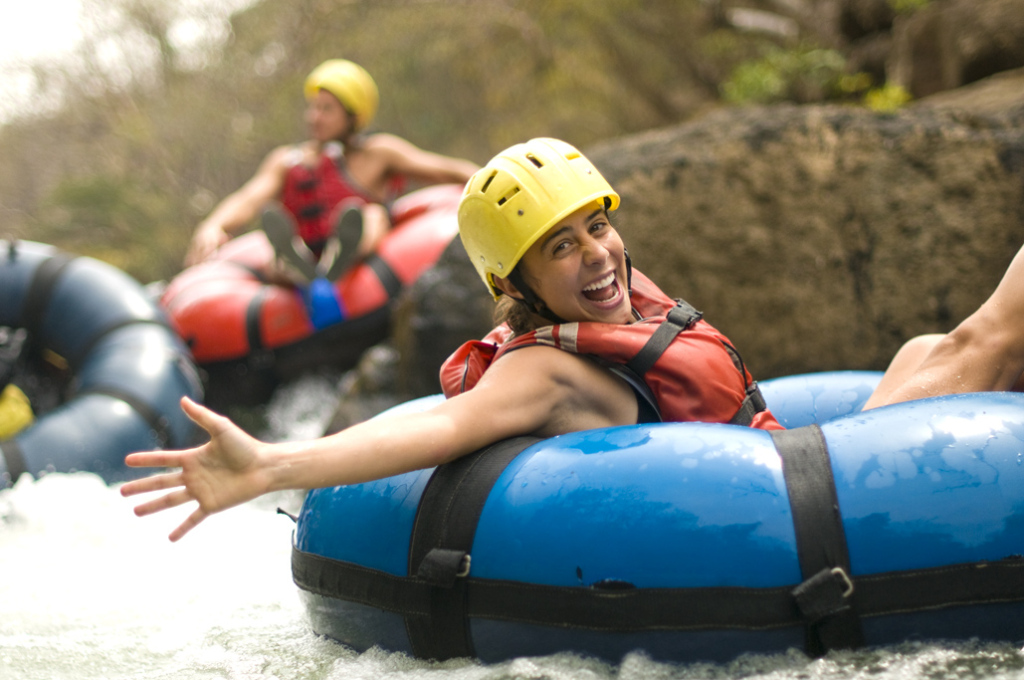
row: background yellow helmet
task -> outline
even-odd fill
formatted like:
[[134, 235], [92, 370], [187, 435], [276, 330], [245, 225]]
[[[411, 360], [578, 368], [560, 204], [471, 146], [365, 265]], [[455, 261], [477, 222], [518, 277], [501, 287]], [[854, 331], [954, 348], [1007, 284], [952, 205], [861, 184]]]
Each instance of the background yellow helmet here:
[[324, 89], [332, 93], [355, 118], [354, 131], [362, 130], [370, 123], [376, 114], [379, 103], [379, 93], [375, 82], [366, 70], [351, 61], [340, 59], [334, 59], [323, 62], [310, 73], [305, 82], [304, 90], [307, 101], [312, 100], [320, 90]]
[[493, 276], [507, 278], [533, 243], [561, 220], [590, 203], [601, 201], [608, 210], [616, 210], [620, 201], [619, 196], [591, 162], [570, 144], [551, 138], [538, 138], [511, 147], [500, 153], [469, 180], [460, 203], [458, 217], [460, 236], [474, 266], [496, 300], [500, 294], [493, 284]]

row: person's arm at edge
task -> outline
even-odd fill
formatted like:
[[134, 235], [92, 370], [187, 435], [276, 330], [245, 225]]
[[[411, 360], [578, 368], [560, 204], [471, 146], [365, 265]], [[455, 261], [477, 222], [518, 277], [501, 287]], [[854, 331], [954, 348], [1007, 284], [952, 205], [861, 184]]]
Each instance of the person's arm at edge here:
[[278, 196], [283, 188], [288, 163], [287, 159], [292, 147], [282, 146], [269, 153], [252, 177], [236, 191], [226, 196], [196, 228], [185, 261], [187, 267], [205, 260], [214, 250], [228, 240], [257, 217], [264, 206]]

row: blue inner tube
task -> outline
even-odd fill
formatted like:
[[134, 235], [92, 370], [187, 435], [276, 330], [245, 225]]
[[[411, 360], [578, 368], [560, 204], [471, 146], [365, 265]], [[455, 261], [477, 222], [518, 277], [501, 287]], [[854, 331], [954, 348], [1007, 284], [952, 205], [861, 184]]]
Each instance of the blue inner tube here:
[[[618, 661], [631, 650], [670, 661], [729, 660], [744, 652], [771, 653], [797, 648], [817, 655], [830, 649], [925, 639], [1024, 640], [1024, 395], [1003, 393], [961, 395], [899, 404], [862, 413], [861, 407], [880, 377], [878, 373], [844, 372], [784, 378], [761, 385], [769, 406], [791, 429], [780, 435], [732, 425], [681, 423], [631, 426], [574, 433], [549, 439], [505, 443], [451, 464], [369, 483], [311, 491], [300, 514], [293, 549], [293, 573], [315, 631], [362, 650], [375, 645], [428, 658], [475, 656], [487, 662], [567, 651]], [[426, 409], [440, 397], [430, 397], [399, 408]]]
[[179, 410], [181, 396], [202, 400], [202, 386], [186, 347], [171, 329], [160, 309], [150, 301], [141, 285], [125, 273], [95, 259], [66, 255], [47, 245], [23, 241], [0, 244], [0, 326], [28, 330], [27, 351], [31, 358], [58, 357], [70, 370], [72, 378], [60, 403], [10, 440], [0, 442], [0, 487], [13, 483], [23, 473], [87, 471], [97, 473], [110, 483], [141, 475], [122, 463], [128, 452], [192, 445], [198, 436], [197, 427]]

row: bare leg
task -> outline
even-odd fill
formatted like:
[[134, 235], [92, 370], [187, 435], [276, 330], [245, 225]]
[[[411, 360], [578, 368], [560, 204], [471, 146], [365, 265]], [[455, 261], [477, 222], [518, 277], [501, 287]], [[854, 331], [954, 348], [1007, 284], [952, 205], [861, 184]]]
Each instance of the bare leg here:
[[944, 334], [928, 334], [913, 338], [905, 343], [896, 354], [875, 390], [864, 406], [864, 410], [883, 405], [892, 393], [907, 382], [928, 356], [931, 351], [945, 336]]
[[947, 335], [940, 338], [915, 370], [907, 371], [904, 364], [888, 370], [893, 372], [892, 380], [883, 379], [883, 383], [867, 403], [867, 408], [916, 399], [955, 393], [1011, 390], [1018, 383], [1024, 371], [1024, 249], [1015, 256], [994, 293], [978, 310]]
[[359, 257], [365, 257], [375, 252], [386, 234], [390, 231], [391, 225], [387, 210], [381, 204], [370, 204], [363, 207], [363, 235], [358, 247]]

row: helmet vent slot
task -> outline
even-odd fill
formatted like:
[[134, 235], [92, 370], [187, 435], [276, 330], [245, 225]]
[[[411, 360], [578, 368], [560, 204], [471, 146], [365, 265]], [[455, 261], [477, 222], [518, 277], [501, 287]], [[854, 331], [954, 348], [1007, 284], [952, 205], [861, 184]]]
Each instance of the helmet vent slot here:
[[542, 168], [544, 165], [534, 154], [529, 153], [525, 156], [532, 164], [538, 168]]
[[504, 196], [500, 198], [497, 202], [499, 206], [504, 205], [508, 201], [512, 199], [515, 195], [519, 193], [520, 189], [518, 186], [513, 186]]
[[480, 193], [486, 193], [491, 183], [497, 175], [497, 171], [495, 170], [488, 176], [480, 190]]

